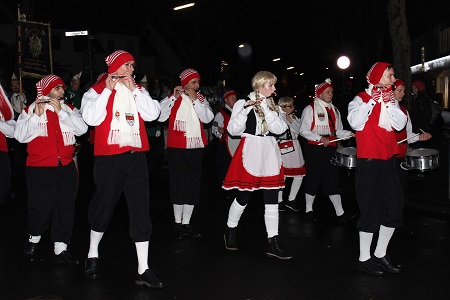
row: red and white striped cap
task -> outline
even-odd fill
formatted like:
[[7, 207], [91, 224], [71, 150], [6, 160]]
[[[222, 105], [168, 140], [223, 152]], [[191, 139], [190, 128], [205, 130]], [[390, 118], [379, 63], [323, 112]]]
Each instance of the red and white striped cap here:
[[185, 69], [179, 76], [180, 80], [183, 87], [191, 80], [195, 78], [201, 79], [199, 74], [196, 70], [192, 69]]
[[392, 66], [392, 64], [385, 62], [376, 62], [370, 69], [366, 75], [366, 79], [369, 84], [371, 84], [375, 85], [379, 84], [383, 74], [386, 69], [390, 66]]
[[128, 52], [123, 50], [117, 50], [105, 58], [105, 61], [108, 67], [108, 73], [114, 73], [118, 69], [125, 63], [131, 61], [135, 61], [134, 57]]
[[102, 73], [97, 77], [96, 83], [98, 83], [102, 81], [106, 80], [106, 79], [108, 75], [108, 73], [106, 72]]
[[224, 100], [231, 96], [233, 96], [237, 97], [237, 94], [232, 90], [228, 91], [223, 95], [223, 98]]
[[52, 89], [59, 84], [64, 86], [65, 89], [67, 87], [66, 86], [63, 80], [59, 77], [55, 75], [48, 75], [44, 77], [41, 80], [36, 83], [37, 95], [36, 99], [37, 99], [43, 96], [48, 96]]
[[331, 81], [328, 77], [324, 82], [317, 85], [316, 84], [315, 91], [315, 98], [319, 97], [319, 95], [323, 93], [325, 89], [329, 87], [333, 88], [332, 84], [331, 86]]

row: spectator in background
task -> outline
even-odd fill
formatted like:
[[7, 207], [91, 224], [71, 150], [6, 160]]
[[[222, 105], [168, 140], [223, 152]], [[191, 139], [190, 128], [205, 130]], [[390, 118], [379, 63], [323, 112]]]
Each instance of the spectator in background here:
[[[415, 80], [412, 84], [412, 96], [410, 99], [409, 107], [408, 111], [410, 116], [412, 127], [412, 133], [430, 132], [431, 108], [431, 104], [429, 96], [425, 90], [425, 86], [423, 82], [419, 80]], [[412, 149], [422, 148], [426, 148], [427, 144], [426, 140], [420, 140], [410, 144]]]
[[70, 85], [65, 91], [65, 101], [70, 104], [74, 106], [78, 109], [80, 109], [83, 92], [80, 88], [81, 79], [82, 71], [76, 74], [71, 78]]

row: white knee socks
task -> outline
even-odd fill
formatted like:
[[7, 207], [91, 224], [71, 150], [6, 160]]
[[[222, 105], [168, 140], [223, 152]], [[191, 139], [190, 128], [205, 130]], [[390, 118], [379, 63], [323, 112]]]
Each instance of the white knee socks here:
[[54, 242], [54, 252], [57, 256], [58, 255], [62, 252], [67, 250], [67, 244], [62, 242]]
[[306, 193], [305, 194], [306, 210], [306, 212], [312, 211], [313, 209], [313, 204], [315, 197], [315, 195], [310, 195]]
[[279, 218], [278, 205], [276, 204], [266, 204], [265, 207], [265, 212], [264, 217], [267, 234], [268, 238], [278, 235], [278, 228]]
[[150, 242], [147, 241], [143, 242], [137, 242], [135, 243], [137, 256], [138, 262], [138, 273], [142, 275], [145, 271], [145, 270], [149, 269], [148, 264], [148, 255], [149, 243]]
[[[246, 206], [241, 206], [235, 199], [231, 205], [229, 211], [227, 223], [227, 225], [229, 228], [233, 228], [237, 227], [238, 223], [243, 212]], [[278, 212], [278, 207], [277, 210]]]
[[182, 222], [183, 206], [184, 205], [181, 205], [173, 204], [173, 208], [174, 214], [175, 223], [180, 223]]
[[379, 232], [379, 235], [376, 248], [374, 253], [375, 257], [381, 258], [385, 256], [386, 254], [388, 245], [393, 234], [396, 228], [386, 227], [382, 225], [381, 224]]
[[98, 232], [91, 230], [90, 235], [90, 245], [88, 254], [88, 258], [99, 257], [98, 251], [98, 247], [104, 233], [102, 232]]
[[359, 240], [360, 250], [359, 261], [363, 262], [371, 258], [370, 251], [371, 244], [373, 236], [373, 233], [359, 231]]
[[296, 176], [298, 177], [293, 177], [293, 180], [291, 186], [290, 193], [288, 199], [288, 201], [294, 201], [301, 186], [303, 178], [303, 176]]
[[341, 196], [338, 194], [334, 194], [336, 195], [329, 195], [329, 197], [335, 209], [336, 213], [337, 216], [341, 216], [344, 212], [342, 205]]
[[190, 220], [193, 212], [194, 206], [195, 205], [189, 205], [185, 204], [184, 206], [183, 204], [182, 217], [182, 223], [183, 225], [188, 224], [190, 224]]

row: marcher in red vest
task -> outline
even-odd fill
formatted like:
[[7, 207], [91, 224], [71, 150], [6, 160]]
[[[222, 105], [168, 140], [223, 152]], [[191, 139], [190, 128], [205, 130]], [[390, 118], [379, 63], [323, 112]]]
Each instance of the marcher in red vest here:
[[313, 204], [316, 196], [321, 190], [324, 195], [328, 196], [335, 210], [337, 222], [341, 224], [345, 223], [351, 220], [355, 217], [354, 213], [345, 212], [342, 205], [342, 201], [340, 193], [339, 176], [339, 167], [330, 162], [335, 155], [337, 147], [337, 142], [332, 140], [353, 137], [355, 134], [348, 130], [344, 130], [340, 112], [332, 102], [334, 89], [329, 79], [315, 86], [315, 98], [313, 102], [305, 107], [301, 117], [302, 121], [300, 129], [300, 134], [308, 141], [305, 148], [305, 158], [308, 168], [308, 172], [303, 183], [305, 192], [305, 201], [306, 205], [305, 216], [306, 220], [315, 222], [317, 220], [313, 210]]
[[130, 224], [129, 234], [135, 245], [138, 263], [138, 268], [135, 283], [139, 285], [145, 285], [151, 288], [162, 288], [163, 284], [148, 267], [149, 242], [152, 232], [152, 225], [149, 212], [149, 176], [145, 151], [149, 151], [149, 146], [144, 121], [151, 121], [156, 119], [161, 111], [158, 101], [152, 99], [148, 92], [135, 82], [133, 77], [135, 62], [134, 57], [127, 51], [117, 50], [105, 58], [108, 69], [108, 75], [104, 80], [100, 79], [83, 96], [81, 110], [84, 119], [88, 125], [95, 126], [94, 158], [94, 180], [96, 187], [94, 194], [89, 204], [88, 219], [91, 229], [90, 236], [90, 247], [85, 263], [85, 276], [91, 279], [97, 279], [100, 275], [98, 246], [110, 223], [119, 200], [123, 191], [127, 202]]
[[14, 117], [14, 111], [12, 106], [2, 86], [0, 84], [0, 183], [0, 205], [6, 204], [10, 193], [11, 185], [11, 167], [9, 158], [7, 141], [6, 137], [11, 138], [13, 137], [14, 133], [15, 122]]
[[71, 239], [77, 193], [79, 181], [78, 172], [74, 160], [74, 152], [75, 136], [80, 136], [86, 132], [88, 128], [83, 120], [79, 111], [74, 106], [64, 103], [64, 94], [65, 84], [60, 77], [53, 75], [47, 75], [36, 83], [37, 93], [37, 100], [23, 110], [16, 123], [14, 136], [20, 143], [27, 143], [26, 175], [28, 194], [28, 206], [27, 225], [29, 236], [24, 252], [27, 261], [32, 262], [39, 260], [38, 247], [41, 237], [51, 226], [51, 239], [54, 244], [54, 253], [53, 262], [69, 265], [75, 265], [80, 263], [70, 255], [67, 249]]
[[208, 102], [200, 92], [200, 75], [195, 69], [186, 69], [180, 74], [181, 86], [174, 87], [174, 94], [168, 96], [161, 101], [161, 114], [158, 121], [163, 122], [168, 119], [167, 153], [169, 165], [170, 181], [170, 201], [173, 205], [175, 225], [173, 234], [175, 239], [181, 239], [185, 237], [200, 238], [200, 234], [190, 223], [194, 207], [199, 203], [200, 188], [204, 150], [208, 143], [203, 126], [213, 120], [214, 115]]
[[[393, 93], [395, 101], [398, 106], [407, 116], [407, 124], [403, 129], [399, 131], [395, 130], [396, 139], [398, 144], [399, 154], [395, 156], [397, 172], [400, 182], [404, 196], [405, 196], [408, 177], [408, 170], [403, 167], [405, 160], [406, 154], [408, 150], [408, 144], [417, 142], [418, 141], [424, 141], [428, 140], [432, 137], [431, 134], [426, 132], [419, 135], [416, 135], [412, 130], [412, 125], [407, 108], [403, 104], [403, 100], [405, 93], [405, 82], [399, 79], [394, 82], [393, 88]], [[408, 234], [414, 233], [404, 225], [398, 231]]]
[[241, 137], [230, 137], [226, 129], [231, 116], [232, 111], [233, 107], [237, 100], [237, 96], [234, 90], [230, 90], [225, 92], [223, 96], [224, 101], [224, 105], [215, 116], [214, 121], [212, 127], [212, 132], [214, 136], [218, 138], [217, 150], [216, 163], [216, 169], [218, 178], [221, 184], [223, 182], [236, 147], [239, 143]]
[[[371, 67], [366, 76], [369, 87], [354, 97], [348, 107], [348, 120], [351, 127], [356, 131], [357, 153], [357, 159], [355, 181], [355, 193], [360, 212], [360, 217], [357, 224], [359, 232], [359, 246], [360, 250], [358, 264], [359, 270], [372, 275], [383, 275], [385, 271], [392, 273], [400, 273], [400, 266], [392, 263], [386, 253], [387, 248], [395, 229], [403, 226], [403, 214], [404, 198], [401, 186], [397, 174], [395, 156], [399, 153], [394, 130], [401, 130], [406, 126], [407, 116], [396, 104], [393, 95], [392, 86], [395, 81], [393, 65], [385, 62], [377, 62]], [[374, 232], [379, 232], [374, 257], [371, 256], [371, 244]]]

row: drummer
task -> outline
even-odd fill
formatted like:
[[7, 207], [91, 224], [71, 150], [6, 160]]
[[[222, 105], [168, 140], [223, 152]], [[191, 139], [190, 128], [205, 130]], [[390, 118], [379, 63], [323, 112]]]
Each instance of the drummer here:
[[308, 166], [308, 172], [304, 180], [304, 184], [306, 208], [306, 220], [315, 222], [317, 219], [313, 211], [313, 204], [316, 196], [319, 192], [321, 187], [323, 195], [328, 195], [335, 209], [337, 218], [337, 222], [341, 224], [349, 221], [355, 217], [355, 214], [344, 212], [340, 195], [339, 176], [339, 167], [329, 161], [334, 157], [337, 145], [336, 139], [353, 137], [354, 133], [343, 129], [341, 116], [337, 108], [332, 103], [333, 93], [333, 89], [330, 78], [315, 86], [315, 97], [313, 102], [305, 107], [302, 113], [301, 120], [300, 134], [308, 141], [305, 148], [305, 161]]
[[[404, 104], [403, 100], [405, 93], [405, 83], [403, 80], [397, 79], [393, 86], [393, 93], [396, 105], [407, 115], [407, 124], [403, 129], [399, 131], [395, 131], [395, 134], [398, 145], [399, 154], [395, 158], [396, 162], [397, 172], [403, 192], [404, 197], [406, 201], [406, 188], [408, 176], [408, 169], [402, 168], [402, 165], [405, 161], [406, 154], [408, 150], [408, 144], [414, 143], [418, 141], [425, 141], [429, 140], [433, 136], [427, 132], [422, 133], [418, 135], [414, 133], [413, 134], [411, 120], [408, 112]], [[408, 234], [412, 234], [412, 231], [404, 225], [398, 231]]]
[[395, 102], [398, 106], [407, 116], [407, 124], [403, 129], [399, 131], [395, 131], [396, 137], [397, 142], [402, 141], [405, 142], [398, 143], [399, 153], [396, 157], [397, 164], [397, 169], [400, 181], [404, 193], [405, 195], [405, 191], [408, 175], [407, 170], [400, 167], [400, 164], [405, 161], [406, 154], [409, 147], [406, 145], [414, 143], [418, 141], [425, 141], [429, 140], [432, 136], [429, 132], [424, 132], [418, 135], [412, 131], [412, 125], [410, 117], [408, 112], [402, 101], [404, 97], [405, 93], [405, 82], [399, 79], [395, 81], [393, 86]]

